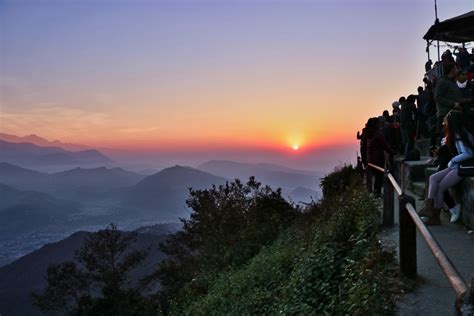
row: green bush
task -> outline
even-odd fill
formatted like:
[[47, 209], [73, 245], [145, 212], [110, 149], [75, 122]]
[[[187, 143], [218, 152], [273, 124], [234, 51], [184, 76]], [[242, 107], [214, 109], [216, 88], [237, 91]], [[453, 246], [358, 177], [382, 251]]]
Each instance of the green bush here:
[[[393, 314], [393, 297], [396, 277], [393, 272], [393, 254], [382, 250], [377, 239], [379, 211], [375, 202], [366, 192], [361, 185], [360, 178], [352, 167], [346, 166], [327, 176], [322, 182], [324, 198], [319, 205], [314, 205], [297, 219], [291, 227], [282, 232], [275, 242], [262, 248], [259, 253], [243, 266], [230, 266], [218, 274], [198, 277], [184, 286], [181, 292], [182, 297], [172, 305], [171, 314], [180, 315], [237, 315], [260, 314], [371, 315]], [[192, 290], [198, 284], [204, 284], [207, 290], [202, 292]]]
[[258, 253], [262, 247], [274, 241], [284, 229], [288, 228], [301, 212], [283, 198], [280, 189], [274, 190], [267, 186], [263, 186], [252, 177], [245, 185], [238, 180], [205, 190], [190, 190], [190, 196], [186, 203], [193, 211], [189, 219], [183, 219], [184, 228], [161, 245], [161, 249], [168, 255], [168, 259], [161, 263], [155, 275], [160, 281], [163, 312], [167, 312], [168, 304], [172, 301], [177, 302], [201, 295], [205, 295], [212, 284], [212, 278], [220, 272], [227, 269], [241, 266]]

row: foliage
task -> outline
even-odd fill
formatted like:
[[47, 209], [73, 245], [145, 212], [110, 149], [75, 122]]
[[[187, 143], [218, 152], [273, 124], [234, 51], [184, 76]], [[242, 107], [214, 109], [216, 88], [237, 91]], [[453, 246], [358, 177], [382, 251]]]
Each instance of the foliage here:
[[356, 176], [354, 167], [351, 165], [345, 165], [336, 168], [335, 171], [327, 175], [322, 179], [321, 183], [321, 187], [323, 192], [323, 196], [332, 197], [352, 186], [361, 181], [361, 178]]
[[43, 293], [32, 293], [33, 302], [43, 311], [59, 311], [74, 315], [142, 315], [152, 311], [147, 309], [146, 299], [142, 295], [142, 283], [134, 287], [128, 282], [128, 274], [142, 262], [147, 255], [147, 252], [131, 249], [131, 243], [134, 239], [134, 234], [125, 234], [118, 231], [116, 226], [112, 224], [106, 229], [89, 235], [80, 249], [76, 252], [75, 261], [67, 261], [60, 264], [50, 266], [47, 271], [47, 286]]
[[207, 277], [230, 267], [240, 267], [259, 252], [261, 247], [268, 244], [278, 237], [280, 231], [289, 226], [294, 219], [299, 215], [299, 210], [295, 208], [282, 197], [281, 190], [273, 190], [267, 186], [262, 186], [252, 177], [245, 185], [238, 180], [205, 190], [190, 190], [190, 196], [186, 203], [193, 211], [189, 220], [182, 219], [184, 229], [168, 240], [161, 248], [169, 256], [168, 260], [161, 263], [156, 273], [161, 285], [164, 308], [169, 299], [179, 300], [180, 297], [187, 298], [183, 291], [191, 293], [206, 294], [208, 286]]
[[[327, 176], [323, 181], [324, 198], [320, 205], [314, 205], [298, 219], [271, 244], [264, 246], [259, 253], [242, 266], [233, 266], [216, 275], [202, 274], [186, 284], [180, 294], [186, 297], [175, 301], [171, 308], [171, 314], [198, 315], [219, 314], [236, 315], [259, 314], [290, 314], [343, 315], [347, 314], [360, 315], [384, 315], [393, 313], [393, 296], [396, 277], [392, 268], [394, 254], [382, 250], [377, 238], [379, 213], [376, 203], [362, 187], [356, 171], [349, 165]], [[206, 286], [206, 291], [190, 291], [195, 287], [195, 283]]]

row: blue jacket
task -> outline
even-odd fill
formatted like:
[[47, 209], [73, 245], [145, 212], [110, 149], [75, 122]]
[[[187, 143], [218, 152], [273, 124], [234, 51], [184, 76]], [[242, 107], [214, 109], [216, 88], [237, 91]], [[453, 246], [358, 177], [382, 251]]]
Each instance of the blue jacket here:
[[[458, 154], [451, 159], [448, 164], [449, 169], [458, 169], [461, 162], [474, 157], [473, 149], [466, 144], [462, 141], [462, 140], [458, 139], [455, 142], [455, 144]], [[469, 139], [472, 145], [473, 135], [468, 134]]]

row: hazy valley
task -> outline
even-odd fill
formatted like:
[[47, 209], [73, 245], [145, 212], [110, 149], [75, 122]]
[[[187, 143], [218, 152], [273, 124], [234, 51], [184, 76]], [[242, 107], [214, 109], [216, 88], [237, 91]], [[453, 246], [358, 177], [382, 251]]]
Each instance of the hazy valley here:
[[160, 223], [177, 223], [181, 217], [188, 217], [190, 212], [186, 205], [189, 188], [204, 189], [238, 178], [245, 183], [250, 176], [255, 176], [258, 181], [274, 188], [281, 187], [284, 195], [296, 203], [307, 203], [320, 197], [318, 183], [323, 174], [310, 171], [298, 170], [267, 163], [254, 164], [220, 160], [215, 160], [202, 163], [194, 168], [183, 166], [175, 166], [163, 169], [150, 175], [124, 169], [119, 166], [133, 164], [126, 161], [118, 161], [96, 150], [81, 145], [65, 144], [59, 141], [52, 142], [35, 135], [21, 137], [0, 133], [0, 257], [0, 267], [49, 243], [58, 241], [78, 231], [95, 231], [110, 223], [116, 223], [121, 230], [133, 230], [145, 225]]

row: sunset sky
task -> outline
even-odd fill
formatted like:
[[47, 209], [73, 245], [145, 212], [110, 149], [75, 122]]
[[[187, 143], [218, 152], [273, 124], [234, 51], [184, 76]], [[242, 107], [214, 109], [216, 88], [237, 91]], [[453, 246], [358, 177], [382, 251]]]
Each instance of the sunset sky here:
[[[0, 2], [0, 131], [20, 135], [35, 133], [47, 138], [102, 147], [144, 150], [252, 150], [289, 150], [297, 144], [301, 151], [327, 146], [356, 146], [355, 134], [369, 116], [378, 115], [401, 95], [414, 94], [421, 81], [426, 60], [425, 45], [422, 37], [434, 20], [433, 0], [259, 1], [40, 1], [4, 1]], [[440, 21], [471, 10], [474, 2], [467, 0], [438, 0]]]

